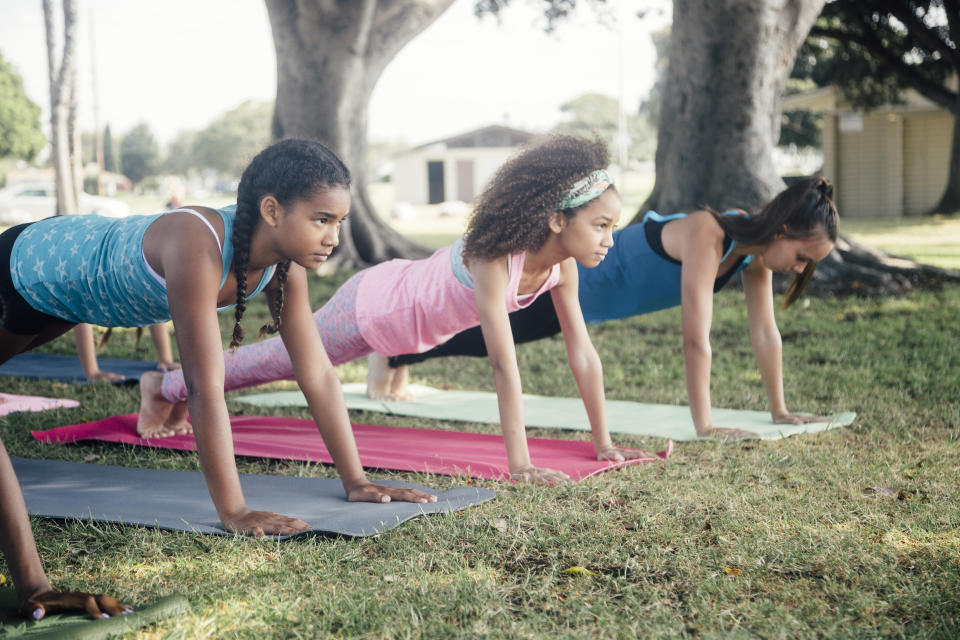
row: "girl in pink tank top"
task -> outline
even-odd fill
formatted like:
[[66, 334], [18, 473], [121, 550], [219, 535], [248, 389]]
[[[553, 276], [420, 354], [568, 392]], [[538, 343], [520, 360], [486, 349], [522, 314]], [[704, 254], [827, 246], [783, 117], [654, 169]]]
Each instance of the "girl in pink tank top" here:
[[[619, 460], [636, 457], [644, 453], [613, 446], [606, 424], [601, 363], [587, 332], [578, 301], [577, 262], [591, 268], [600, 263], [613, 243], [612, 230], [620, 216], [621, 200], [604, 169], [610, 160], [605, 143], [568, 136], [551, 136], [524, 149], [502, 166], [480, 197], [463, 239], [423, 260], [393, 260], [362, 271], [351, 277], [313, 317], [331, 362], [338, 364], [370, 354], [369, 396], [386, 397], [402, 380], [392, 379], [387, 364], [385, 356], [426, 351], [467, 328], [480, 324], [491, 360], [511, 478], [523, 482], [549, 483], [568, 480], [563, 472], [533, 466], [525, 437], [521, 382], [507, 314], [531, 304], [536, 297], [550, 290], [560, 321], [572, 371], [585, 404], [598, 459]], [[225, 355], [225, 385], [228, 390], [294, 377], [291, 363], [281, 341], [272, 338]], [[161, 393], [169, 402], [181, 402], [186, 396], [182, 375], [175, 371], [165, 374]]]

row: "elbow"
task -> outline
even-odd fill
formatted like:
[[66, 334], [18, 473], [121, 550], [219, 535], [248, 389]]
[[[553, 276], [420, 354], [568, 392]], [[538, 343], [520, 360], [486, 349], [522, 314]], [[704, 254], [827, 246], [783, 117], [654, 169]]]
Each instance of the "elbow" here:
[[224, 399], [225, 396], [224, 385], [208, 381], [200, 383], [185, 378], [186, 396], [188, 404], [194, 405], [198, 402], [208, 402], [214, 398]]
[[691, 339], [685, 338], [683, 342], [683, 352], [685, 358], [710, 358], [712, 354], [710, 345], [708, 341], [700, 339]]
[[595, 349], [591, 349], [586, 352], [570, 354], [568, 358], [568, 365], [575, 377], [593, 373], [602, 373], [602, 363]]

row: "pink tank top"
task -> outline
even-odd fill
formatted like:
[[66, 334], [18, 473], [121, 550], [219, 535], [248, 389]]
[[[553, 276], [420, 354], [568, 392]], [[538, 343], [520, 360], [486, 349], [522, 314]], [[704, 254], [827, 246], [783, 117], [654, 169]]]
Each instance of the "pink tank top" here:
[[[357, 290], [356, 309], [358, 328], [365, 341], [377, 352], [389, 356], [423, 352], [445, 342], [457, 333], [480, 324], [474, 288], [463, 281], [464, 275], [458, 244], [440, 249], [428, 258], [416, 261], [397, 259], [376, 265], [364, 271]], [[553, 266], [548, 277], [536, 292], [519, 300], [517, 294], [525, 260], [525, 251], [509, 256], [509, 278], [504, 303], [508, 313], [530, 305], [536, 298], [557, 285], [559, 278], [559, 264]], [[459, 264], [460, 277], [455, 272], [454, 262]]]

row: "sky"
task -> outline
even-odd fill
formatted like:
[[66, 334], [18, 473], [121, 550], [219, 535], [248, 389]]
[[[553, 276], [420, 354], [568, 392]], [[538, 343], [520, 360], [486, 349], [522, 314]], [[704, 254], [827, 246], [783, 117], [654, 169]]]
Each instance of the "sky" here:
[[[669, 0], [608, 0], [598, 12], [587, 1], [551, 34], [545, 34], [541, 5], [535, 0], [514, 0], [499, 19], [473, 15], [474, 0], [458, 0], [435, 22], [416, 37], [391, 62], [376, 85], [370, 102], [368, 138], [420, 144], [495, 123], [542, 132], [563, 119], [560, 105], [589, 91], [622, 98], [626, 110], [633, 113], [654, 83], [655, 54], [649, 34], [670, 22]], [[109, 123], [115, 138], [145, 121], [161, 143], [168, 143], [182, 130], [199, 129], [246, 100], [273, 100], [276, 90], [276, 58], [265, 3], [258, 0], [77, 0], [79, 19], [77, 57], [80, 127], [86, 131]], [[44, 126], [50, 116], [46, 45], [41, 0], [0, 0], [0, 54], [22, 74], [26, 95], [43, 108]], [[636, 8], [654, 7], [642, 18], [636, 16]]]

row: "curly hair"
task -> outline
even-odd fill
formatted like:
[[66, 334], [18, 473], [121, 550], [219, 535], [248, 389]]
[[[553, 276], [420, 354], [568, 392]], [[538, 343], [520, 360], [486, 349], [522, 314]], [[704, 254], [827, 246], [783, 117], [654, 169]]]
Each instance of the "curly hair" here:
[[[246, 334], [240, 322], [246, 308], [247, 281], [246, 273], [249, 262], [251, 238], [260, 220], [260, 205], [264, 197], [271, 195], [285, 208], [297, 200], [309, 199], [320, 191], [337, 187], [349, 189], [351, 178], [349, 170], [335, 153], [319, 142], [303, 139], [285, 139], [265, 148], [254, 158], [243, 172], [239, 185], [232, 240], [235, 254], [233, 264], [237, 282], [237, 299], [235, 311], [235, 324], [230, 348], [238, 347]], [[279, 330], [283, 299], [283, 290], [290, 264], [288, 260], [277, 265], [276, 276], [280, 285], [279, 293], [273, 298], [270, 310], [273, 322], [261, 328], [260, 333], [274, 333]]]
[[[463, 245], [463, 259], [475, 258], [489, 260], [520, 251], [537, 250], [546, 242], [550, 232], [548, 224], [551, 215], [558, 211], [559, 204], [576, 182], [596, 170], [606, 168], [609, 163], [609, 152], [606, 144], [599, 138], [589, 139], [566, 135], [554, 135], [537, 139], [516, 153], [501, 166], [478, 199], [477, 205], [468, 223]], [[581, 207], [561, 210], [565, 216], [572, 217]]]

